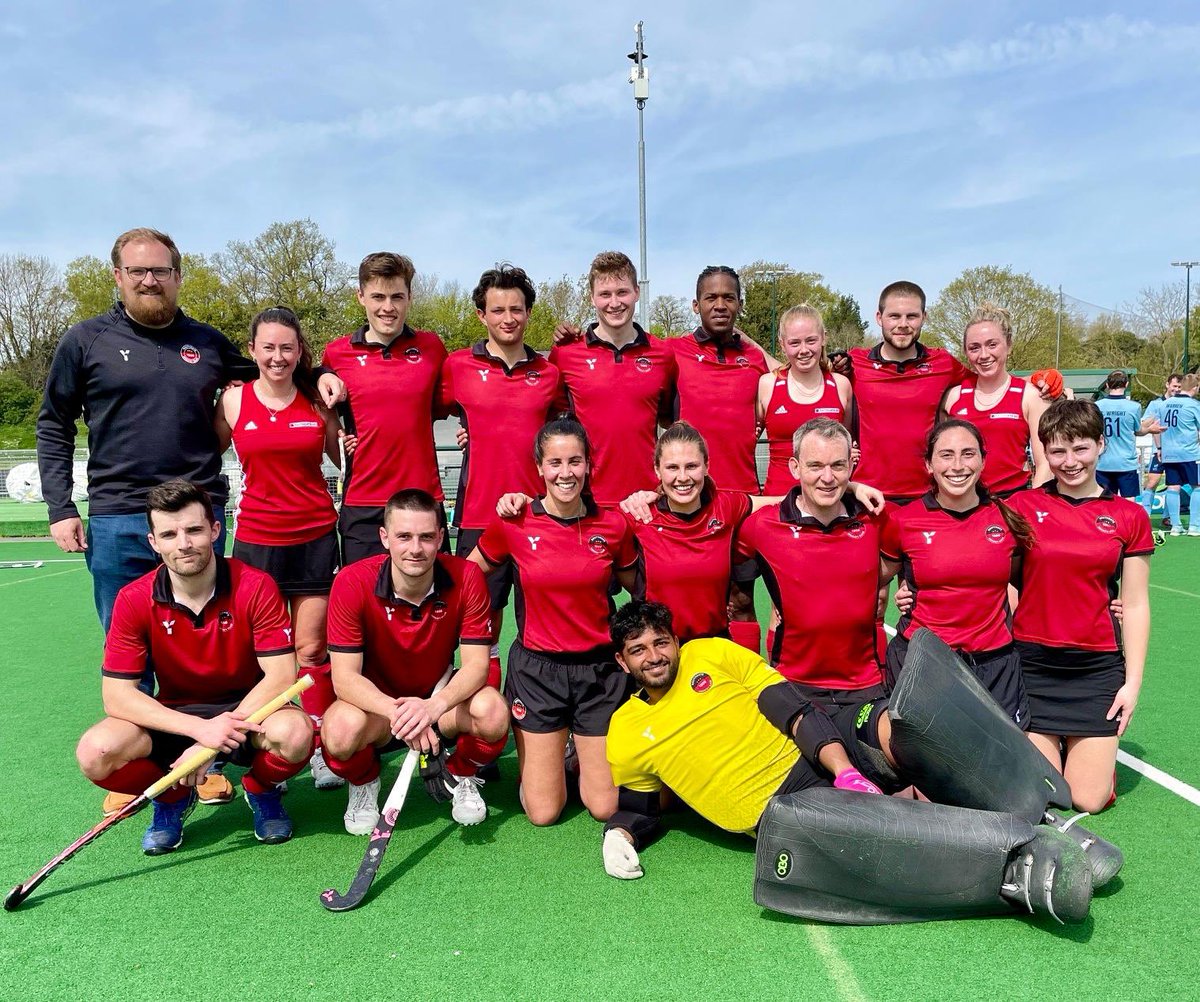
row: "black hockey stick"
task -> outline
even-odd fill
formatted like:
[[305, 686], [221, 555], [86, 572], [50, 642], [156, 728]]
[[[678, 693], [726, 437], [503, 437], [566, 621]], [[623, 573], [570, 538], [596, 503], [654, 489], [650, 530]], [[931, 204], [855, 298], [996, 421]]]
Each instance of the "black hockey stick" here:
[[[115, 813], [105, 818], [49, 861], [26, 881], [12, 888], [3, 901], [5, 910], [13, 911], [56, 869], [110, 828], [136, 813], [150, 801], [182, 779], [216, 757], [217, 751], [202, 748]], [[312, 684], [312, 679], [306, 676], [247, 717], [250, 722], [259, 723], [276, 710], [287, 704]]]
[[[366, 852], [355, 876], [346, 894], [342, 895], [334, 888], [329, 888], [320, 893], [319, 900], [327, 910], [338, 912], [351, 910], [361, 904], [375, 879], [398, 818], [407, 797], [412, 778], [422, 756], [418, 751], [410, 749], [407, 753], [398, 775], [380, 812], [380, 818], [370, 836]], [[437, 692], [449, 681], [451, 673], [448, 669], [433, 691]]]

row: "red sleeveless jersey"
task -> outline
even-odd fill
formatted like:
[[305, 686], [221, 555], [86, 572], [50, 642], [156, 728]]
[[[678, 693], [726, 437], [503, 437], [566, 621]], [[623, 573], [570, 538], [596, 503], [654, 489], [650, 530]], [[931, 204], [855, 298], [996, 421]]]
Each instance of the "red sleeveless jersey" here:
[[984, 484], [992, 492], [1008, 492], [1027, 486], [1031, 477], [1026, 464], [1026, 449], [1029, 443], [1029, 428], [1021, 407], [1026, 380], [1012, 375], [1010, 386], [996, 404], [987, 409], [980, 409], [975, 402], [976, 383], [974, 379], [964, 380], [959, 387], [960, 395], [949, 416], [967, 420], [976, 426], [982, 435], [987, 453], [984, 472]]
[[338, 518], [321, 470], [325, 438], [325, 423], [313, 404], [298, 392], [290, 405], [275, 412], [262, 403], [255, 392], [256, 381], [243, 388], [239, 416], [233, 431], [233, 443], [243, 468], [243, 489], [237, 512], [236, 538], [245, 543], [279, 546], [309, 542], [328, 533]]
[[845, 413], [833, 375], [825, 374], [822, 395], [814, 402], [799, 403], [792, 399], [789, 392], [786, 368], [777, 376], [764, 420], [769, 449], [769, 464], [763, 494], [770, 496], [786, 494], [797, 483], [789, 470], [789, 461], [793, 454], [793, 437], [796, 430], [808, 420], [819, 417], [826, 417], [845, 424]]

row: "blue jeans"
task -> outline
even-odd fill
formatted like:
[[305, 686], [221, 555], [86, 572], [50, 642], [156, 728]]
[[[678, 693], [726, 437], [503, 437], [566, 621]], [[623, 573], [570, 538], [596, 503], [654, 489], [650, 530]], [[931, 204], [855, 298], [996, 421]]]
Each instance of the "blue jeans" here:
[[[144, 514], [90, 516], [88, 520], [86, 562], [93, 579], [94, 602], [99, 619], [106, 634], [109, 628], [117, 595], [120, 589], [156, 567], [160, 561], [150, 546], [147, 536], [147, 520]], [[214, 508], [214, 514], [222, 526], [221, 534], [215, 546], [216, 551], [223, 554], [226, 536], [223, 508]], [[141, 685], [153, 692], [152, 671], [148, 669]]]

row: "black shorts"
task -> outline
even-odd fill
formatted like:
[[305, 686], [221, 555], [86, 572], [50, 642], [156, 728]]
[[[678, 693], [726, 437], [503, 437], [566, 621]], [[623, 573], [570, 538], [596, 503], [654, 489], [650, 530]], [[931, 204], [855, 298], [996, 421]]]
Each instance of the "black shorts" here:
[[1198, 465], [1196, 461], [1188, 461], [1184, 462], [1164, 462], [1163, 466], [1166, 477], [1167, 486], [1176, 486], [1187, 485], [1195, 488], [1198, 484], [1197, 475]]
[[572, 659], [571, 655], [527, 650], [517, 639], [509, 649], [504, 694], [510, 705], [514, 727], [533, 733], [547, 733], [567, 729], [580, 736], [606, 736], [611, 715], [628, 697], [630, 691], [629, 676], [612, 660], [601, 655], [591, 660]]
[[275, 581], [284, 596], [329, 594], [339, 561], [337, 534], [334, 528], [324, 535], [306, 543], [279, 546], [249, 543], [234, 538], [233, 557], [265, 572]]
[[[821, 688], [796, 682], [790, 682], [791, 687], [821, 709], [831, 718], [841, 738], [848, 757], [855, 769], [890, 793], [888, 779], [880, 775], [870, 758], [861, 751], [860, 744], [865, 744], [879, 752], [883, 752], [878, 737], [879, 719], [888, 709], [888, 692], [883, 684], [855, 690]], [[777, 793], [790, 792], [808, 787], [793, 785], [805, 779], [793, 770]]]
[[[486, 577], [492, 610], [502, 610], [506, 606], [513, 586], [514, 568], [512, 561], [505, 561], [500, 567]], [[459, 528], [456, 542], [456, 555], [463, 558], [467, 557], [476, 546], [484, 530], [478, 529]]]
[[1146, 467], [1146, 474], [1156, 474], [1161, 475], [1163, 471], [1163, 466], [1161, 458], [1158, 453], [1152, 453], [1149, 461]]
[[[977, 679], [988, 691], [1010, 719], [1025, 731], [1029, 729], [1030, 709], [1024, 683], [1020, 658], [1014, 644], [996, 650], [976, 653], [955, 651], [956, 655], [965, 662]], [[885, 669], [889, 691], [894, 688], [907, 654], [908, 640], [898, 631], [888, 644]]]
[[[386, 552], [380, 538], [380, 530], [383, 522], [384, 506], [351, 506], [343, 505], [339, 513], [338, 530], [342, 545], [342, 567], [359, 560]], [[442, 552], [450, 553], [449, 531], [444, 506], [439, 503], [437, 507], [438, 522], [443, 531]]]
[[1030, 730], [1036, 733], [1066, 737], [1115, 736], [1121, 721], [1105, 719], [1116, 693], [1125, 682], [1125, 665], [1120, 652], [1090, 652], [1060, 651], [1033, 644], [1018, 644], [1030, 710]]
[[1135, 498], [1139, 496], [1141, 488], [1138, 472], [1135, 470], [1109, 471], [1096, 470], [1096, 479], [1101, 488], [1115, 495], [1127, 498]]
[[733, 563], [731, 570], [731, 584], [737, 585], [744, 594], [753, 595], [755, 580], [761, 576], [761, 570], [756, 557], [744, 561]]
[[[170, 771], [175, 760], [196, 743], [191, 737], [162, 731], [146, 729], [153, 745], [148, 759], [166, 772]], [[221, 704], [192, 704], [171, 707], [176, 711], [204, 719], [211, 719], [223, 713], [231, 711], [240, 705], [240, 701]], [[244, 767], [250, 765], [257, 751], [252, 742], [252, 735], [248, 737], [232, 754], [220, 753], [219, 757], [222, 762]]]

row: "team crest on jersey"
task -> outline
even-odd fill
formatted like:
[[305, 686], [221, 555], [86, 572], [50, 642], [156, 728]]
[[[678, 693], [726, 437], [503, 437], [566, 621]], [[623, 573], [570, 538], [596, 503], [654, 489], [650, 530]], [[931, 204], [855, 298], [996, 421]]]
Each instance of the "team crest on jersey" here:
[[225, 633], [229, 632], [234, 627], [234, 620], [230, 611], [226, 610], [221, 612], [218, 617], [218, 628], [220, 632]]
[[856, 519], [846, 523], [846, 534], [849, 538], [856, 539], [862, 538], [866, 532], [864, 524], [860, 521]]
[[744, 368], [748, 367], [750, 363], [749, 359], [744, 356], [740, 355], [736, 357], [735, 362], [738, 366]]
[[916, 368], [917, 373], [927, 374], [933, 372], [932, 367], [928, 363], [922, 362]]
[[1105, 534], [1110, 535], [1115, 534], [1117, 530], [1117, 521], [1108, 515], [1098, 515], [1095, 520], [1095, 524], [1098, 529]]
[[511, 711], [513, 718], [518, 721], [523, 720], [527, 714], [527, 709], [523, 702], [518, 698], [512, 703]]
[[605, 553], [608, 546], [606, 538], [603, 535], [597, 534], [590, 537], [587, 542], [588, 548], [593, 554], [600, 555]]
[[405, 359], [412, 364], [416, 364], [420, 362], [421, 358], [421, 353], [419, 348], [415, 346], [409, 346], [404, 351]]
[[634, 363], [635, 367], [638, 371], [643, 373], [651, 371], [653, 364], [650, 358], [643, 356], [639, 356]]
[[432, 619], [436, 620], [440, 620], [444, 619], [448, 611], [446, 603], [440, 600], [434, 602], [431, 608], [430, 614]]
[[997, 544], [1004, 542], [1006, 533], [1004, 527], [994, 524], [987, 526], [984, 531], [985, 540]]
[[707, 522], [707, 529], [711, 532], [715, 532], [722, 528], [724, 525], [723, 521], [714, 516]]
[[542, 373], [536, 370], [530, 369], [525, 372], [524, 377], [524, 381], [529, 385], [535, 385], [542, 379]]
[[693, 690], [698, 693], [702, 693], [707, 691], [712, 687], [713, 681], [711, 676], [708, 673], [700, 672], [693, 675], [690, 680], [690, 685]]
[[200, 351], [190, 344], [186, 344], [180, 348], [180, 356], [182, 360], [189, 364], [196, 364], [200, 361], [201, 357]]

